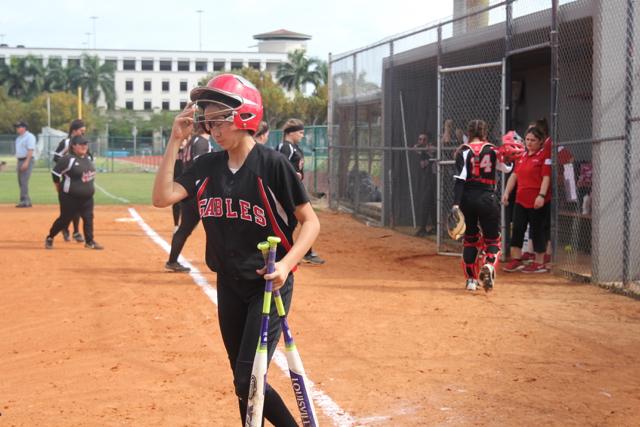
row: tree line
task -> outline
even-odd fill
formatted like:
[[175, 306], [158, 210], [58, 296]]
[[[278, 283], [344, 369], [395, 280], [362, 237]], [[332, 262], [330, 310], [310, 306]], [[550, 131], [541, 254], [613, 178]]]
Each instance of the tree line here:
[[[84, 54], [79, 60], [71, 61], [64, 67], [61, 58], [51, 57], [44, 66], [42, 58], [31, 55], [10, 58], [8, 62], [0, 65], [0, 133], [13, 133], [13, 123], [20, 118], [29, 123], [32, 130], [37, 132], [47, 124], [47, 97], [51, 102], [51, 126], [60, 129], [66, 129], [68, 123], [77, 116], [76, 95], [79, 86], [83, 91], [83, 117], [95, 132], [103, 132], [108, 122], [110, 135], [128, 136], [133, 125], [137, 126], [141, 135], [150, 135], [154, 130], [171, 128], [174, 113], [162, 112], [155, 113], [126, 111], [115, 111], [115, 64], [109, 61], [101, 62], [98, 56]], [[326, 124], [327, 115], [327, 90], [328, 68], [326, 62], [307, 56], [303, 49], [288, 53], [287, 61], [279, 65], [275, 80], [270, 73], [248, 68], [232, 71], [242, 75], [254, 83], [262, 93], [265, 106], [265, 118], [273, 128], [279, 127], [288, 117], [297, 117], [312, 125]], [[96, 109], [101, 94], [107, 106], [106, 112]], [[204, 84], [214, 75], [209, 75], [198, 83]]]

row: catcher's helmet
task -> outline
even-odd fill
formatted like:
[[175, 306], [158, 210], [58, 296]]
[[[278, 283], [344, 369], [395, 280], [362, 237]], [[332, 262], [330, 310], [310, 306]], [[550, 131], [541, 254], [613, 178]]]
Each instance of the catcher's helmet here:
[[524, 144], [522, 142], [522, 138], [514, 131], [510, 131], [501, 138], [503, 143], [498, 149], [499, 160], [509, 162], [520, 157], [524, 154], [525, 150]]
[[251, 133], [256, 133], [263, 116], [263, 106], [260, 93], [254, 85], [242, 76], [231, 74], [222, 74], [213, 78], [203, 87], [197, 87], [192, 90], [190, 94], [191, 100], [195, 102], [201, 101], [218, 103], [227, 107], [232, 111], [233, 117], [233, 122], [238, 129], [251, 131]]

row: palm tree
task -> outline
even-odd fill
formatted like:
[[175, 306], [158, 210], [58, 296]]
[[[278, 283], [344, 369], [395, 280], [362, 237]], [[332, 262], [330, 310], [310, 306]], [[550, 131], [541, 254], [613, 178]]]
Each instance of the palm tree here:
[[69, 89], [67, 76], [64, 68], [62, 65], [62, 59], [58, 57], [53, 57], [49, 59], [46, 69], [44, 85], [43, 90], [51, 92], [62, 91], [66, 91]]
[[23, 57], [12, 57], [9, 63], [0, 68], [0, 84], [4, 85], [9, 96], [25, 100], [30, 100], [40, 93], [44, 85], [44, 79], [45, 73], [41, 58], [37, 58], [31, 55]]
[[299, 93], [303, 85], [310, 83], [317, 87], [318, 78], [315, 74], [315, 70], [310, 68], [317, 64], [317, 59], [310, 59], [306, 57], [306, 50], [300, 49], [288, 53], [288, 59], [286, 63], [279, 64], [276, 76], [280, 84], [288, 90], [293, 90]]
[[115, 104], [115, 70], [112, 64], [107, 62], [100, 64], [100, 60], [98, 56], [91, 56], [84, 54], [82, 60], [84, 74], [81, 81], [90, 104], [96, 106], [101, 92], [104, 94], [105, 100], [109, 109], [113, 109]]

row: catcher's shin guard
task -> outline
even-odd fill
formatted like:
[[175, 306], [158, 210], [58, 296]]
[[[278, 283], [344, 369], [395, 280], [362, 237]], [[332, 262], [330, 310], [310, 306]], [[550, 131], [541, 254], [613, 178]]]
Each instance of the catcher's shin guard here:
[[481, 238], [480, 234], [470, 235], [465, 234], [464, 237], [463, 259], [462, 263], [464, 272], [466, 278], [477, 278], [478, 267], [476, 262], [478, 254], [478, 243]]
[[484, 237], [484, 247], [485, 259], [482, 264], [490, 264], [496, 267], [499, 261], [500, 256], [501, 252], [501, 236], [498, 234], [497, 238], [491, 239]]
[[463, 271], [465, 275], [465, 279], [477, 279], [478, 275], [478, 268], [476, 263], [470, 264], [468, 264], [463, 261], [462, 262]]

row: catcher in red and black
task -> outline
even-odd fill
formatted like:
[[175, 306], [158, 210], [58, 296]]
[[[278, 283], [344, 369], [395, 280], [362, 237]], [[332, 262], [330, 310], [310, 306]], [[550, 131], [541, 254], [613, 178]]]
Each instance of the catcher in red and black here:
[[[487, 141], [487, 124], [481, 120], [471, 120], [467, 128], [468, 142], [461, 145], [456, 152], [455, 159], [456, 168], [453, 212], [460, 210], [464, 215], [465, 229], [464, 234], [463, 267], [466, 278], [466, 290], [477, 290], [478, 278], [486, 291], [492, 290], [495, 282], [495, 268], [501, 252], [500, 219], [500, 210], [499, 199], [495, 192], [496, 176], [497, 169], [508, 173], [513, 165], [508, 166], [504, 163], [511, 161], [510, 157], [517, 155], [512, 144], [504, 144], [499, 148]], [[478, 254], [482, 254], [479, 260]]]

